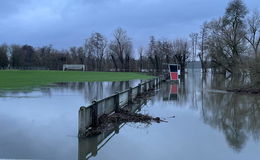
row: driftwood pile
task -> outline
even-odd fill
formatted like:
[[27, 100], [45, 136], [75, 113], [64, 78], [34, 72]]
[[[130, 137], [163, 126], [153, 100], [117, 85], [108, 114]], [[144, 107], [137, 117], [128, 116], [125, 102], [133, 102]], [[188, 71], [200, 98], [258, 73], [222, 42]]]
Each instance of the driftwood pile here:
[[158, 117], [154, 117], [147, 115], [139, 113], [134, 113], [125, 109], [120, 109], [118, 112], [114, 113], [111, 115], [102, 115], [99, 119], [99, 124], [97, 127], [89, 129], [89, 130], [86, 134], [86, 136], [93, 136], [98, 135], [106, 131], [108, 131], [114, 128], [114, 124], [127, 123], [127, 122], [138, 123], [144, 123], [148, 125], [152, 123], [153, 122], [159, 123], [162, 122], [167, 122]]

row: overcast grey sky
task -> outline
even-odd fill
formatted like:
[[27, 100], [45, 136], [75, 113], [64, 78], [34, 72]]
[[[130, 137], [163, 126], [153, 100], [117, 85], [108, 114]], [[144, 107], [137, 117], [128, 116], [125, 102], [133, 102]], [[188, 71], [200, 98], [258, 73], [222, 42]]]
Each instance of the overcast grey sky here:
[[[74, 46], [79, 46], [83, 44], [85, 39], [94, 31], [103, 33], [107, 38], [111, 39], [113, 31], [118, 27], [122, 27], [123, 29], [127, 30], [128, 34], [133, 40], [135, 48], [147, 44], [150, 36], [153, 35], [157, 38], [166, 38], [171, 39], [179, 37], [186, 38], [192, 32], [197, 32], [201, 24], [205, 21], [213, 18], [217, 18], [223, 14], [229, 0], [0, 0], [0, 43], [15, 44], [29, 44], [35, 46], [42, 46], [52, 44], [55, 48], [64, 49]], [[250, 10], [256, 9], [260, 9], [260, 4], [259, 0], [244, 0]]]

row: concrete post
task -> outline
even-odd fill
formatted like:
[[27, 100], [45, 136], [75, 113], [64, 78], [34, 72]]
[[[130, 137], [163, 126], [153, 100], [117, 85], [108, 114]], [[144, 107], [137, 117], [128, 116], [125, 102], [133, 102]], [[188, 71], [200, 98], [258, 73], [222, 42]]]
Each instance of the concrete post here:
[[149, 90], [152, 90], [153, 86], [152, 88], [152, 82], [154, 81], [150, 80], [149, 83]]
[[130, 87], [128, 91], [128, 104], [132, 104], [133, 103], [132, 92], [132, 87]]
[[115, 123], [117, 124], [114, 124], [115, 133], [118, 134], [119, 134], [120, 127], [119, 129], [120, 124], [119, 123]]
[[116, 95], [114, 97], [115, 111], [116, 113], [119, 112], [120, 107], [119, 104], [119, 92], [116, 92]]
[[144, 92], [147, 92], [147, 82], [145, 82], [144, 85]]
[[91, 111], [92, 117], [92, 127], [97, 127], [99, 123], [98, 122], [98, 105], [96, 101], [93, 101], [92, 104], [91, 108], [92, 106], [92, 113]]
[[78, 125], [79, 129], [78, 136], [80, 137], [85, 133], [86, 129], [86, 120], [85, 122], [86, 116], [85, 111], [85, 107], [81, 106], [83, 107], [80, 107], [79, 114]]
[[138, 88], [137, 96], [140, 96], [141, 94], [141, 83], [139, 83]]

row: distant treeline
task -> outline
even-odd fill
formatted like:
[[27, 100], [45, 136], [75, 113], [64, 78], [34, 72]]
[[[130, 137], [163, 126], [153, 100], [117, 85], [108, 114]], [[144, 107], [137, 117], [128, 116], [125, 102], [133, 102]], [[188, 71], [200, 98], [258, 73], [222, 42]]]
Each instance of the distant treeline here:
[[[168, 63], [179, 63], [184, 69], [189, 55], [188, 41], [181, 39], [179, 39], [172, 41], [165, 40], [161, 41], [156, 41], [152, 35], [149, 45], [147, 49], [140, 47], [138, 53], [134, 53], [133, 45], [130, 37], [128, 36], [126, 31], [121, 28], [117, 28], [114, 32], [112, 40], [108, 42], [104, 35], [98, 32], [94, 33], [88, 38], [86, 40], [84, 46], [78, 47], [72, 47], [67, 50], [59, 50], [55, 49], [51, 46], [38, 47], [38, 48], [28, 45], [9, 45], [4, 44], [0, 46], [0, 67], [3, 69], [9, 68], [14, 69], [42, 69], [61, 70], [63, 64], [85, 64], [87, 69], [91, 71], [149, 71], [160, 72], [164, 68], [166, 68]], [[138, 58], [134, 58], [134, 54], [138, 54]]]
[[148, 46], [140, 47], [136, 51], [133, 47], [132, 39], [128, 36], [126, 31], [121, 28], [116, 29], [111, 40], [107, 40], [105, 36], [100, 33], [96, 32], [86, 39], [85, 44], [80, 47], [72, 47], [66, 50], [59, 50], [55, 49], [51, 46], [47, 46], [35, 48], [29, 45], [11, 45], [9, 46], [4, 44], [0, 46], [0, 68], [4, 68], [25, 69], [46, 69], [61, 70], [63, 64], [86, 64], [87, 70], [96, 71], [148, 71], [161, 72], [170, 63], [177, 63], [180, 65], [183, 73], [188, 61], [194, 61], [199, 58], [204, 72], [207, 72], [207, 68], [211, 67], [215, 72], [226, 73], [244, 73], [245, 70], [255, 74], [259, 74], [260, 62], [259, 64], [260, 57], [259, 53], [260, 39], [260, 15], [258, 11], [249, 12], [242, 0], [233, 0], [227, 6], [225, 14], [218, 19], [212, 20], [203, 24], [199, 33], [194, 33], [190, 34], [190, 39], [177, 39], [171, 40], [167, 39], [159, 40], [151, 36]]

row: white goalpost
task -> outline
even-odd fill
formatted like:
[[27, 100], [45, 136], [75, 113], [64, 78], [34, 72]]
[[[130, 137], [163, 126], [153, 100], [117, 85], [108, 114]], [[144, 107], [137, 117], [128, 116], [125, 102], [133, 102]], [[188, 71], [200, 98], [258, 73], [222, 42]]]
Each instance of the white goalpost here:
[[85, 71], [85, 65], [81, 64], [64, 64], [63, 67], [63, 71], [68, 70], [80, 70]]

